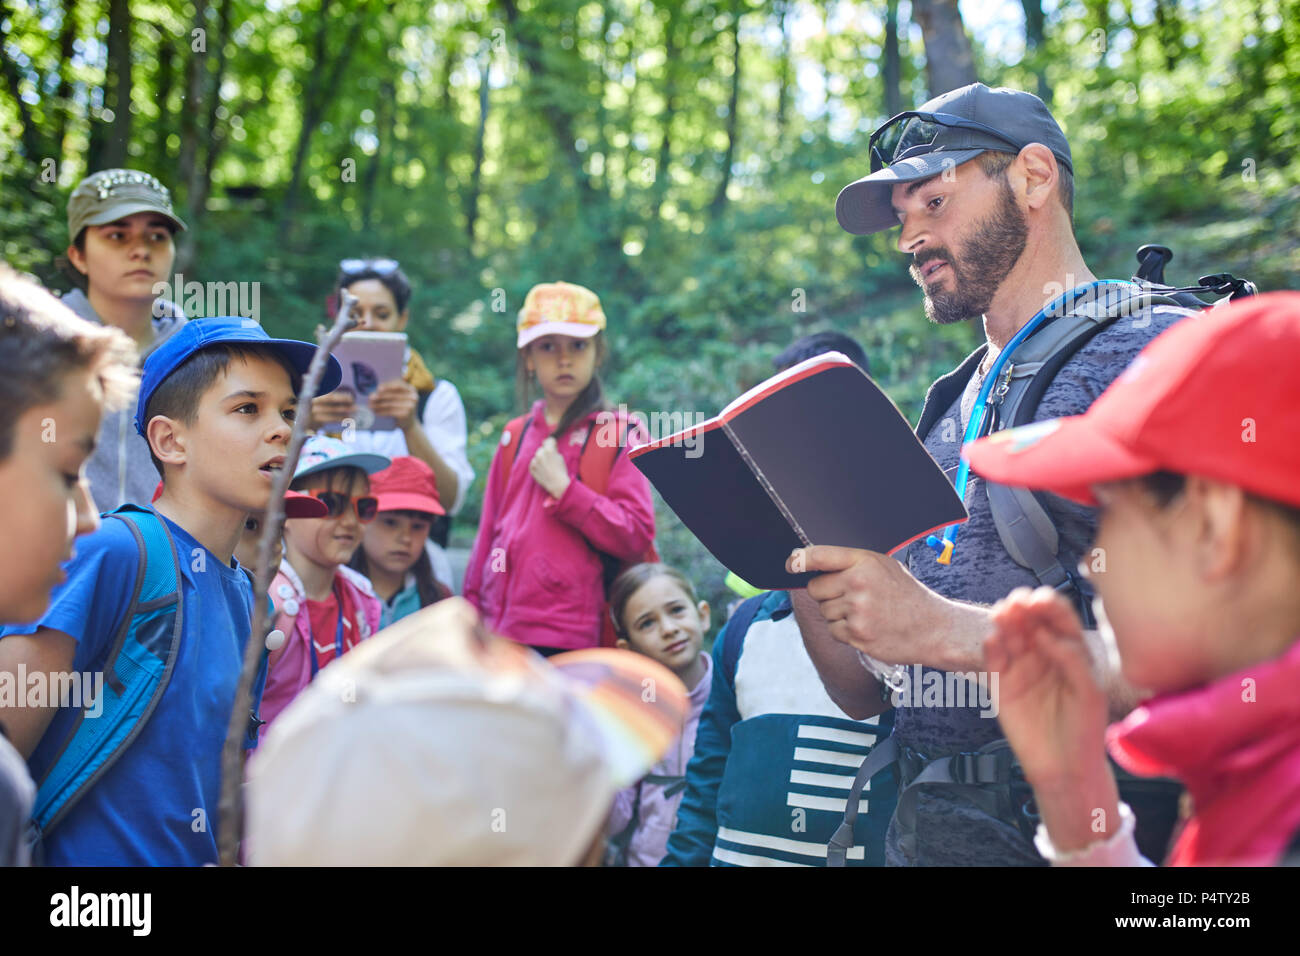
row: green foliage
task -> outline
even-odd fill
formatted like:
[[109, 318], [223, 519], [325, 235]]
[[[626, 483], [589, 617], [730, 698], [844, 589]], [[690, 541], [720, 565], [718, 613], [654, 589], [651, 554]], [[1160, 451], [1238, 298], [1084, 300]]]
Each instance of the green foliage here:
[[[611, 399], [646, 412], [712, 413], [771, 371], [771, 357], [800, 334], [834, 327], [862, 341], [876, 377], [914, 421], [928, 383], [976, 345], [978, 329], [927, 326], [894, 233], [856, 239], [839, 230], [832, 212], [839, 188], [866, 173], [865, 140], [884, 116], [882, 5], [794, 5], [786, 59], [778, 3], [701, 0], [474, 0], [464, 3], [209, 0], [199, 21], [190, 1], [133, 2], [133, 162], [172, 185], [182, 209], [192, 196], [179, 167], [187, 142], [194, 148], [196, 184], [210, 176], [211, 191], [194, 218], [187, 279], [260, 282], [263, 320], [274, 333], [307, 337], [322, 320], [339, 258], [363, 254], [398, 257], [416, 285], [409, 333], [435, 372], [458, 385], [470, 418], [470, 456], [478, 475], [454, 534], [467, 543], [501, 426], [514, 413], [514, 316], [533, 283], [563, 278], [595, 288], [609, 315], [610, 360], [603, 373]], [[1076, 169], [1076, 228], [1083, 251], [1097, 274], [1128, 276], [1137, 245], [1154, 240], [1175, 248], [1174, 281], [1228, 269], [1271, 289], [1300, 283], [1300, 149], [1300, 1], [1183, 0], [1162, 21], [1112, 5], [1069, 0], [1048, 10], [1044, 46], [1022, 59], [975, 44], [981, 79], [1033, 90], [1041, 72], [1072, 145]], [[81, 3], [75, 55], [64, 61], [59, 44], [66, 2], [31, 0], [1, 26], [19, 86], [0, 89], [0, 242], [6, 260], [64, 289], [53, 260], [66, 244], [65, 197], [91, 161], [88, 149], [111, 126], [103, 112], [105, 20]], [[660, 551], [694, 578], [720, 612], [722, 571], [659, 503]], [[731, 28], [741, 10], [737, 138], [726, 200], [719, 202], [732, 76]], [[903, 23], [900, 92], [906, 106], [926, 99], [923, 51]], [[480, 69], [490, 65], [480, 165]], [[196, 65], [203, 96], [190, 102], [186, 75]], [[192, 29], [206, 30], [206, 53], [193, 50]], [[44, 160], [56, 161], [57, 182], [42, 176]]]

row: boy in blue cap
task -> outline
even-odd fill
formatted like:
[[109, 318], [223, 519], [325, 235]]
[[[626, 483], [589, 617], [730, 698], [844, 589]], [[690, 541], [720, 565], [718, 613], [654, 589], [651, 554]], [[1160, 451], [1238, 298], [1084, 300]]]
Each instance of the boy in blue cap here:
[[[273, 479], [285, 460], [302, 375], [316, 351], [309, 343], [272, 339], [257, 325], [237, 317], [189, 322], [151, 354], [144, 364], [135, 422], [165, 485], [153, 511], [126, 506], [80, 542], [63, 583], [41, 620], [0, 630], [0, 667], [52, 685], [66, 672], [103, 672], [103, 685], [93, 701], [75, 707], [51, 696], [29, 697], [5, 717], [15, 745], [27, 758], [39, 786], [34, 819], [42, 830], [46, 862], [56, 865], [198, 865], [218, 859], [214, 829], [219, 798], [221, 754], [250, 627], [253, 596], [249, 578], [232, 556], [249, 512], [267, 508]], [[338, 363], [331, 357], [321, 389], [331, 391], [342, 378]]]

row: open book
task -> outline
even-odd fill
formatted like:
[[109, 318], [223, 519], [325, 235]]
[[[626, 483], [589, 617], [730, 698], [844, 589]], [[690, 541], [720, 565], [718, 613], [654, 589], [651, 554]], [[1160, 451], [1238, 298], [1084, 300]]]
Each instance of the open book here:
[[788, 574], [784, 563], [794, 548], [812, 544], [847, 546], [891, 554], [930, 532], [967, 519], [967, 513], [954, 488], [893, 403], [862, 370], [841, 353], [831, 351], [798, 364], [748, 390], [712, 419], [631, 450], [629, 456], [686, 526], [724, 566], [755, 586], [766, 590], [803, 588], [813, 574]]

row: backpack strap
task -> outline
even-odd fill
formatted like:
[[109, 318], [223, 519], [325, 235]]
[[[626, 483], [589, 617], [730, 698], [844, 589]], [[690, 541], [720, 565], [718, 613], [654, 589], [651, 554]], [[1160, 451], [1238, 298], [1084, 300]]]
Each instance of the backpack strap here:
[[[1116, 293], [1108, 289], [1077, 304], [1070, 311], [1047, 322], [1022, 342], [1006, 362], [990, 395], [989, 406], [993, 422], [988, 433], [1032, 421], [1044, 393], [1064, 365], [1094, 337], [1121, 317], [1133, 314], [1135, 308], [1148, 308], [1154, 305], [1182, 306], [1174, 299], [1133, 284]], [[1097, 627], [1092, 610], [1092, 588], [1059, 554], [1059, 535], [1048, 510], [1045, 494], [985, 481], [984, 485], [998, 535], [1009, 556], [1019, 565], [1032, 571], [1039, 584], [1071, 594], [1086, 629]]]
[[508, 422], [503, 431], [503, 438], [500, 450], [500, 464], [498, 481], [499, 485], [499, 498], [504, 495], [509, 485], [510, 475], [525, 433], [530, 425], [532, 418], [532, 414], [526, 414]]
[[724, 676], [734, 693], [734, 678], [745, 636], [768, 596], [768, 591], [745, 600], [738, 606], [726, 625], [723, 641], [721, 664]]
[[167, 687], [177, 659], [183, 625], [183, 611], [180, 598], [181, 571], [172, 536], [156, 512], [129, 504], [103, 517], [121, 520], [130, 530], [139, 552], [139, 564], [130, 601], [104, 663], [105, 685], [96, 704], [103, 708], [98, 718], [85, 721], [87, 706], [79, 716], [58, 754], [39, 782], [33, 819], [44, 834], [59, 823], [86, 792], [103, 778], [143, 729]]
[[864, 759], [855, 776], [848, 795], [844, 817], [827, 846], [827, 867], [846, 867], [848, 851], [853, 848], [855, 841], [854, 830], [860, 807], [861, 794], [869, 780], [881, 771], [897, 762], [899, 757], [899, 745], [892, 734], [872, 748]]

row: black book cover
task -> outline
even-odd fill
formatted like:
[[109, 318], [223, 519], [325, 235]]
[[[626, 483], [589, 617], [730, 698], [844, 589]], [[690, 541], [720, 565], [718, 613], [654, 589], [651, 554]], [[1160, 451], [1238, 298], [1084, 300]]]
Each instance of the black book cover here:
[[771, 590], [804, 587], [813, 574], [790, 575], [783, 567], [792, 549], [810, 544], [837, 545], [892, 553], [932, 531], [966, 520], [967, 513], [950, 482], [916, 437], [900, 411], [863, 371], [841, 354], [832, 352], [807, 360], [752, 388], [707, 422], [631, 450], [630, 456], [681, 520], [723, 565], [756, 587]]

